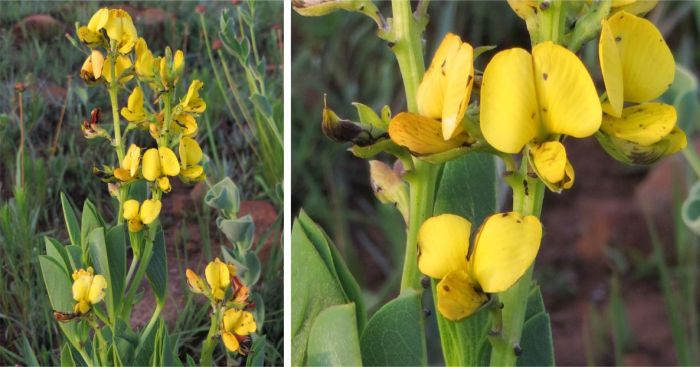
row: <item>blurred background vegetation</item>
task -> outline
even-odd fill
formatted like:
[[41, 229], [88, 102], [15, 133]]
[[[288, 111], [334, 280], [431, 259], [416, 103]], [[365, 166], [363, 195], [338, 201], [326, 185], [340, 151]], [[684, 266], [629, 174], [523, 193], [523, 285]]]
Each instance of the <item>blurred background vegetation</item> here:
[[[263, 279], [257, 287], [265, 300], [266, 320], [261, 332], [267, 336], [266, 364], [281, 364], [283, 352], [282, 254], [280, 244], [281, 212], [282, 146], [274, 141], [274, 133], [282, 135], [282, 2], [119, 2], [48, 2], [4, 1], [0, 15], [0, 131], [0, 365], [57, 365], [61, 338], [50, 309], [37, 262], [37, 255], [44, 252], [44, 234], [66, 241], [59, 193], [65, 192], [79, 208], [87, 197], [108, 217], [113, 217], [114, 209], [105, 185], [91, 173], [93, 166], [112, 164], [111, 148], [103, 142], [84, 139], [79, 127], [95, 106], [107, 111], [110, 107], [106, 93], [87, 87], [78, 75], [86, 54], [71, 44], [67, 35], [75, 36], [75, 22], [85, 24], [100, 6], [118, 6], [130, 12], [140, 36], [144, 37], [155, 54], [161, 55], [165, 46], [185, 50], [187, 86], [192, 78], [204, 81], [203, 95], [208, 109], [199, 119], [199, 141], [209, 161], [205, 167], [209, 181], [194, 187], [176, 186], [165, 203], [164, 228], [172, 228], [167, 235], [170, 271], [170, 298], [164, 314], [181, 356], [191, 354], [196, 357], [209, 325], [208, 306], [187, 291], [184, 271], [187, 266], [202, 272], [206, 262], [219, 253], [219, 244], [226, 243], [202, 197], [208, 184], [229, 175], [239, 187], [244, 201], [241, 214], [252, 214], [257, 224], [258, 249], [263, 261]], [[230, 46], [233, 41], [245, 43], [247, 38], [249, 53], [233, 52]], [[108, 130], [111, 125], [109, 114], [103, 112], [101, 125]], [[216, 356], [217, 363], [226, 363], [226, 353], [220, 348]], [[24, 151], [24, 168], [21, 167], [20, 146]], [[229, 19], [229, 23], [219, 22], [224, 12]], [[125, 103], [127, 94], [121, 93], [120, 102]], [[254, 94], [261, 96], [254, 101], [247, 97]]]
[[[620, 364], [700, 364], [698, 310], [698, 239], [681, 221], [679, 211], [690, 184], [699, 179], [684, 159], [693, 154], [678, 154], [650, 167], [628, 167], [616, 162], [592, 139], [569, 139], [566, 144], [577, 178], [574, 188], [559, 195], [548, 193], [542, 214], [546, 233], [535, 269], [552, 322], [557, 364], [581, 365]], [[358, 119], [352, 102], [362, 102], [377, 110], [388, 104], [395, 113], [406, 108], [397, 62], [386, 43], [375, 36], [376, 25], [363, 15], [338, 11], [328, 16], [308, 18], [292, 13], [292, 216], [302, 208], [329, 232], [364, 291], [370, 313], [397, 294], [406, 231], [397, 210], [379, 203], [370, 189], [367, 162], [352, 156], [345, 145], [336, 144], [323, 136], [320, 126], [324, 92], [331, 108], [343, 118]], [[430, 19], [425, 36], [425, 59], [428, 63], [444, 34], [453, 31], [475, 47], [495, 44], [498, 48], [477, 59], [476, 68], [482, 71], [486, 63], [498, 50], [514, 47], [531, 48], [524, 22], [517, 18], [506, 2], [472, 1], [468, 2], [432, 2], [428, 9]], [[661, 2], [648, 16], [660, 29], [675, 56], [677, 64], [696, 74], [700, 65], [700, 2]], [[691, 77], [678, 82], [664, 98], [670, 104], [684, 83], [691, 86], [679, 122], [688, 131], [690, 150], [695, 146], [692, 131], [697, 125], [697, 81]], [[602, 83], [597, 60], [597, 39], [584, 46], [580, 54], [601, 91]], [[442, 360], [433, 320], [428, 335], [430, 360], [436, 364]], [[390, 3], [376, 2], [385, 17], [390, 17]], [[510, 208], [509, 200], [504, 198], [504, 208]]]

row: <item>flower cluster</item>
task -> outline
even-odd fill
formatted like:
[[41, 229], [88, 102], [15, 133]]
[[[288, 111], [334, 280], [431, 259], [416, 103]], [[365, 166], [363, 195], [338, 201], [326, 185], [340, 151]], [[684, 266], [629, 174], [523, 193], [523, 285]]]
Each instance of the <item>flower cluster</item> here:
[[[79, 28], [77, 37], [92, 50], [81, 69], [81, 78], [89, 85], [105, 85], [113, 96], [112, 103], [116, 104], [116, 94], [119, 89], [131, 90], [126, 106], [122, 107], [118, 115], [115, 109], [115, 127], [113, 144], [119, 154], [119, 164], [115, 167], [105, 167], [103, 171], [97, 170], [104, 181], [118, 184], [123, 187], [139, 180], [147, 181], [150, 188], [150, 198], [140, 203], [133, 199], [119, 198], [123, 208], [123, 219], [127, 220], [130, 231], [137, 232], [157, 219], [161, 208], [161, 194], [171, 192], [171, 178], [176, 177], [188, 184], [204, 180], [206, 176], [202, 165], [203, 155], [202, 150], [195, 139], [198, 129], [196, 118], [206, 110], [206, 104], [199, 94], [204, 83], [196, 79], [190, 84], [185, 95], [176, 102], [175, 90], [182, 77], [185, 65], [185, 58], [182, 49], [174, 53], [167, 47], [163, 56], [155, 57], [143, 38], [138, 37], [131, 17], [124, 10], [103, 8], [96, 12], [87, 25]], [[124, 135], [133, 130], [147, 131], [155, 141], [152, 147], [140, 147], [132, 143], [124, 154], [119, 127], [119, 114], [128, 122]], [[85, 137], [110, 137], [96, 126], [96, 122], [84, 125]], [[147, 86], [152, 98], [147, 98], [142, 84]], [[132, 80], [139, 81], [130, 89], [128, 83]], [[178, 155], [173, 151], [177, 147]], [[153, 99], [154, 107], [149, 101]]]
[[92, 306], [102, 301], [105, 295], [105, 291], [107, 284], [105, 277], [103, 275], [95, 274], [92, 267], [88, 267], [87, 269], [76, 269], [72, 275], [73, 282], [72, 289], [73, 299], [77, 302], [74, 306], [74, 313], [79, 316], [88, 313]]
[[[675, 72], [673, 56], [662, 35], [653, 23], [640, 16], [655, 6], [655, 1], [567, 2], [567, 12], [577, 20], [567, 34], [551, 38], [551, 25], [542, 24], [540, 2], [529, 0], [508, 0], [510, 7], [525, 21], [533, 42], [533, 49], [512, 48], [497, 52], [487, 64], [482, 74], [474, 70], [474, 60], [489, 47], [475, 49], [455, 34], [448, 33], [441, 42], [416, 91], [415, 110], [381, 117], [366, 107], [359, 106], [360, 123], [341, 119], [324, 104], [322, 124], [324, 133], [335, 140], [354, 143], [353, 153], [365, 159], [384, 151], [395, 156], [410, 170], [418, 167], [414, 162], [442, 163], [474, 151], [487, 152], [501, 157], [506, 164], [506, 182], [528, 196], [527, 184], [539, 180], [551, 191], [559, 193], [573, 186], [575, 178], [574, 166], [568, 157], [565, 145], [566, 139], [595, 137], [612, 158], [627, 164], [651, 164], [686, 147], [686, 135], [676, 124], [677, 115], [674, 107], [656, 101], [673, 83]], [[440, 281], [437, 287], [438, 309], [446, 319], [459, 320], [472, 314], [494, 293], [505, 291], [518, 281], [534, 261], [540, 244], [542, 228], [536, 217], [511, 212], [490, 216], [480, 229], [470, 252], [469, 238], [471, 225], [465, 218], [447, 214], [430, 218], [422, 224], [418, 235], [419, 269], [425, 274]], [[604, 90], [599, 92], [586, 66], [575, 53], [584, 42], [597, 37]], [[377, 193], [380, 200], [396, 203], [401, 210], [405, 188], [386, 179], [388, 169], [379, 170], [377, 163], [372, 163], [373, 185], [379, 182]], [[389, 201], [382, 187], [388, 183], [398, 192]], [[311, 4], [295, 4], [300, 14], [314, 9]], [[326, 2], [328, 9], [338, 7]]]
[[221, 262], [219, 258], [215, 258], [215, 260], [209, 263], [205, 269], [206, 282], [191, 269], [186, 269], [186, 275], [191, 291], [198, 294], [202, 294], [209, 299], [215, 312], [223, 311], [219, 326], [219, 332], [225, 346], [229, 351], [247, 355], [248, 350], [244, 343], [257, 329], [256, 321], [252, 313], [248, 310], [254, 306], [249, 299], [250, 293], [249, 289], [236, 274], [236, 270], [233, 264]]

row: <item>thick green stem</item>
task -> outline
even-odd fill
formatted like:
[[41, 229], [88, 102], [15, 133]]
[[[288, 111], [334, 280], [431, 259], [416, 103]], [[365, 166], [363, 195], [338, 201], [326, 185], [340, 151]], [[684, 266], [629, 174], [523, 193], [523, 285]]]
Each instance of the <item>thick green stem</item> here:
[[[119, 83], [116, 76], [116, 54], [111, 51], [109, 55], [110, 61], [110, 73], [112, 82], [109, 84], [108, 91], [112, 108], [113, 132], [113, 144], [118, 157], [118, 163], [120, 166], [124, 158], [124, 148], [122, 139], [119, 113], [118, 96]], [[127, 195], [126, 188], [123, 184], [119, 189], [119, 195], [118, 199], [119, 203], [117, 219], [117, 223], [119, 224], [123, 223], [123, 206]]]
[[159, 139], [159, 146], [164, 147], [168, 147], [169, 143], [168, 138], [168, 134], [172, 119], [172, 103], [171, 90], [163, 94], [162, 98], [164, 102], [164, 112], [163, 129], [161, 135]]
[[203, 344], [202, 349], [200, 360], [200, 366], [211, 366], [213, 361], [213, 353], [217, 343], [216, 335], [218, 331], [218, 327], [220, 323], [220, 307], [215, 307], [214, 311], [211, 316], [211, 323], [209, 331], [207, 336]]
[[423, 162], [419, 160], [415, 162], [415, 169], [406, 180], [409, 182], [409, 192], [410, 202], [408, 230], [404, 263], [401, 284], [401, 290], [412, 288], [420, 290], [420, 275], [417, 265], [417, 237], [420, 226], [426, 219], [432, 215], [435, 196], [437, 177], [439, 166]]
[[566, 15], [563, 9], [565, 5], [563, 1], [559, 0], [542, 0], [540, 3], [540, 10], [538, 13], [540, 25], [539, 30], [540, 42], [551, 41], [555, 43], [559, 43], [565, 32], [565, 21]]
[[417, 101], [416, 97], [418, 88], [425, 70], [422, 45], [421, 40], [421, 29], [417, 25], [411, 9], [411, 4], [409, 0], [393, 0], [392, 5], [393, 19], [392, 27], [394, 39], [394, 44], [392, 48], [396, 56], [404, 84], [407, 103], [407, 108], [409, 112], [417, 112]]

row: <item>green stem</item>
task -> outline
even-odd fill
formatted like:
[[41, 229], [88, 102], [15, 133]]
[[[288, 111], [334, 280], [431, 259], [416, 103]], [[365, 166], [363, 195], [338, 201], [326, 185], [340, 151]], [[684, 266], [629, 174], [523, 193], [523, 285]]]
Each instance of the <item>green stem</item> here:
[[682, 150], [682, 153], [688, 163], [691, 167], [698, 178], [700, 178], [700, 157], [695, 150], [693, 146]]
[[202, 349], [200, 360], [200, 366], [211, 366], [213, 361], [213, 353], [217, 343], [216, 335], [218, 331], [218, 327], [220, 323], [220, 307], [215, 307], [213, 312], [211, 316], [211, 323], [209, 331], [207, 336], [203, 344]]
[[118, 99], [117, 100], [119, 84], [116, 75], [116, 55], [110, 52], [109, 59], [110, 57], [110, 73], [112, 82], [110, 83], [108, 91], [112, 108], [112, 113], [114, 133], [114, 145], [120, 165], [124, 158], [124, 149], [121, 134]]
[[417, 25], [411, 9], [411, 4], [409, 0], [392, 0], [392, 4], [393, 20], [392, 27], [394, 38], [394, 44], [392, 48], [396, 56], [404, 84], [407, 103], [407, 108], [409, 112], [417, 112], [417, 90], [425, 70], [422, 45], [421, 40], [421, 29]]
[[145, 246], [142, 252], [141, 251], [142, 258], [138, 265], [136, 272], [127, 292], [124, 303], [124, 308], [122, 312], [124, 318], [129, 319], [132, 307], [133, 300], [142, 280], [145, 275], [152, 255], [154, 243], [154, 238], [149, 234], [145, 241]]
[[408, 230], [404, 263], [403, 268], [401, 284], [401, 291], [410, 288], [420, 290], [420, 275], [417, 265], [417, 239], [420, 226], [426, 219], [432, 215], [439, 167], [419, 160], [416, 160], [414, 171], [406, 178], [409, 184], [409, 198], [410, 206], [409, 213]]
[[162, 98], [164, 102], [164, 111], [163, 130], [159, 139], [159, 146], [164, 147], [168, 147], [169, 145], [168, 136], [168, 132], [171, 124], [172, 116], [172, 105], [171, 90], [164, 93]]
[[551, 41], [558, 44], [560, 40], [563, 36], [565, 31], [565, 21], [566, 15], [563, 9], [565, 5], [563, 1], [559, 0], [540, 0], [540, 10], [538, 13], [540, 24], [539, 30], [540, 42]]

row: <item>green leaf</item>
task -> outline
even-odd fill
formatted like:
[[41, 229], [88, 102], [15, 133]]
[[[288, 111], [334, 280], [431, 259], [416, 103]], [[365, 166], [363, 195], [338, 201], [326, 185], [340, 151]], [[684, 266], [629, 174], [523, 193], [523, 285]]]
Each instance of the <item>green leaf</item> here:
[[81, 247], [83, 250], [83, 252], [87, 252], [88, 244], [87, 240], [90, 233], [95, 229], [100, 227], [104, 228], [104, 224], [99, 215], [94, 205], [88, 200], [86, 200], [83, 207], [81, 223]]
[[267, 97], [266, 97], [256, 93], [252, 95], [251, 94], [250, 99], [254, 106], [256, 110], [264, 116], [267, 120], [272, 118], [272, 108], [268, 101]]
[[397, 366], [422, 366], [427, 364], [427, 351], [424, 332], [424, 316], [421, 305], [420, 293], [411, 289], [407, 289], [400, 296], [384, 305], [376, 312], [368, 322], [361, 336], [362, 360], [365, 366], [384, 366], [388, 365]]
[[328, 268], [335, 277], [339, 283], [347, 301], [355, 304], [357, 314], [356, 319], [358, 322], [358, 330], [363, 330], [366, 320], [366, 316], [364, 306], [364, 302], [361, 290], [356, 280], [345, 263], [341, 255], [326, 232], [307, 215], [302, 209], [299, 215], [299, 222], [307, 235], [325, 261]]
[[60, 196], [62, 205], [64, 217], [65, 222], [71, 244], [80, 246], [81, 234], [80, 229], [75, 212], [67, 196], [61, 191]]
[[253, 242], [255, 226], [253, 219], [249, 214], [243, 217], [230, 219], [217, 218], [217, 225], [231, 243], [246, 251], [250, 249]]
[[[456, 214], [464, 217], [471, 221], [475, 227], [480, 226], [484, 219], [497, 210], [496, 171], [494, 158], [490, 155], [485, 153], [470, 152], [466, 155], [445, 164], [437, 192], [434, 210], [435, 215], [446, 213]], [[441, 331], [443, 354], [446, 365], [479, 365], [488, 364], [490, 345], [486, 336], [489, 325], [488, 314], [482, 311], [459, 322], [448, 321], [441, 316], [439, 312], [435, 312], [438, 325]]]
[[310, 332], [307, 351], [307, 366], [362, 366], [362, 360], [357, 327], [355, 306], [352, 302], [348, 304], [332, 306], [325, 309], [316, 317]]
[[487, 216], [495, 212], [497, 208], [497, 190], [496, 169], [494, 157], [489, 154], [472, 152], [458, 159], [446, 163], [439, 184], [434, 209], [434, 215], [449, 213], [460, 215], [466, 218], [477, 228]]
[[61, 348], [60, 359], [60, 365], [66, 367], [72, 367], [76, 366], [76, 364], [72, 354], [71, 348], [69, 344], [68, 343], [64, 343], [63, 347]]
[[63, 265], [65, 272], [70, 276], [72, 268], [68, 253], [65, 247], [56, 240], [47, 236], [43, 238], [45, 241], [46, 255], [56, 260], [59, 264]]
[[110, 255], [105, 237], [104, 228], [98, 227], [91, 231], [88, 237], [89, 249], [92, 262], [95, 268], [95, 273], [103, 275], [107, 281], [107, 285], [105, 301], [108, 311], [110, 319], [114, 319], [117, 299], [121, 300], [121, 290], [119, 294], [115, 293], [115, 286], [110, 267]]
[[72, 269], [78, 269], [83, 267], [81, 260], [82, 248], [78, 245], [69, 245], [65, 247], [69, 256], [69, 258], [70, 264]]
[[211, 187], [207, 192], [204, 199], [206, 204], [209, 206], [222, 211], [233, 214], [228, 218], [235, 218], [240, 208], [240, 198], [239, 191], [236, 185], [229, 177], [226, 177]]
[[112, 289], [112, 293], [114, 297], [115, 310], [120, 310], [121, 306], [122, 294], [125, 288], [126, 266], [126, 228], [125, 224], [120, 224], [110, 229], [106, 234], [106, 246], [108, 263], [110, 274]]
[[292, 264], [292, 301], [291, 305], [292, 309], [291, 331], [293, 348], [292, 353], [292, 366], [304, 365], [307, 343], [311, 326], [319, 313], [324, 309], [333, 305], [347, 303], [342, 289], [337, 280], [316, 249], [297, 219], [292, 227], [292, 248], [291, 252]]
[[356, 107], [358, 114], [359, 121], [364, 124], [371, 125], [382, 130], [387, 131], [388, 129], [388, 123], [385, 123], [382, 119], [372, 108], [368, 106], [358, 102], [351, 103]]
[[517, 361], [517, 366], [553, 366], [555, 362], [549, 315], [545, 311], [544, 304], [540, 289], [538, 285], [533, 285], [529, 295], [522, 335], [520, 345], [522, 349], [522, 354]]
[[[56, 311], [69, 313], [73, 311], [72, 284], [70, 276], [66, 274], [62, 266], [54, 259], [45, 255], [39, 255], [39, 261], [43, 278], [52, 308]], [[67, 337], [73, 340], [77, 340], [76, 323], [58, 323], [59, 327], [63, 330]]]
[[167, 291], [167, 279], [168, 271], [164, 236], [162, 228], [160, 224], [158, 224], [154, 240], [153, 249], [153, 253], [147, 268], [146, 275], [159, 304], [163, 304], [164, 303]]
[[691, 71], [677, 64], [674, 80], [670, 88], [661, 98], [665, 103], [673, 104], [677, 111], [677, 125], [689, 136], [697, 129], [700, 116], [700, 103], [698, 100], [698, 81], [695, 75]]
[[265, 355], [266, 347], [266, 337], [263, 335], [254, 341], [251, 347], [250, 353], [246, 361], [246, 367], [260, 367], [264, 366]]
[[243, 276], [247, 286], [252, 286], [256, 284], [260, 278], [261, 272], [261, 264], [259, 259], [256, 253], [252, 252], [248, 252], [245, 257], [246, 265], [247, 270]]

